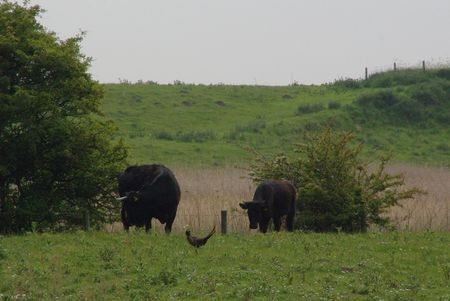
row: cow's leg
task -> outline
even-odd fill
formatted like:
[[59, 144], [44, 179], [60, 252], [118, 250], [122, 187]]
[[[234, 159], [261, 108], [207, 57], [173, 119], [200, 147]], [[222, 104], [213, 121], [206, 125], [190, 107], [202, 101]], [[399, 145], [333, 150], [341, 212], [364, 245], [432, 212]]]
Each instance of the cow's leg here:
[[170, 234], [172, 229], [172, 222], [167, 222], [165, 226], [165, 232], [166, 234]]
[[176, 208], [172, 209], [173, 213], [168, 216], [165, 226], [165, 233], [167, 234], [171, 233], [173, 223], [176, 216]]
[[273, 220], [274, 223], [274, 227], [275, 231], [278, 231], [276, 232], [280, 231], [281, 225], [281, 217], [275, 217]]
[[294, 228], [294, 220], [295, 212], [291, 213], [290, 212], [287, 216], [286, 223], [286, 227], [288, 231], [292, 232]]
[[264, 217], [260, 219], [259, 226], [260, 232], [265, 233], [267, 232], [270, 220], [270, 216], [269, 218]]
[[129, 232], [129, 227], [131, 226], [127, 225], [129, 224], [124, 222], [123, 225], [124, 230], [127, 232]]
[[145, 223], [145, 228], [146, 232], [149, 232], [150, 231], [152, 227], [151, 226], [151, 218], [149, 218]]
[[266, 225], [260, 225], [260, 227], [259, 228], [261, 233], [266, 233], [268, 228], [268, 224]]
[[129, 232], [129, 228], [130, 226], [128, 222], [126, 211], [123, 207], [121, 210], [121, 218], [124, 230], [127, 232]]
[[165, 227], [165, 233], [167, 234], [171, 233], [172, 227], [173, 222], [175, 217], [174, 216], [172, 217], [166, 222]]

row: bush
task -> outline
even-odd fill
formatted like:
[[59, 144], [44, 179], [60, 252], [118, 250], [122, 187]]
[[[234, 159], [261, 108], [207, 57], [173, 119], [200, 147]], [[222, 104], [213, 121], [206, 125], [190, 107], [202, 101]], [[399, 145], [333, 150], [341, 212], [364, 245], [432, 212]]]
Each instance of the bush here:
[[419, 102], [425, 106], [437, 106], [442, 104], [448, 101], [446, 96], [447, 96], [441, 85], [437, 83], [431, 84], [425, 84], [419, 85], [411, 90], [411, 97]]
[[418, 124], [424, 126], [432, 121], [432, 118], [430, 118], [428, 112], [424, 109], [422, 104], [415, 100], [411, 100], [407, 99], [407, 100], [402, 101], [395, 107], [393, 112], [394, 114], [394, 120], [396, 117], [398, 121], [403, 120], [407, 122], [412, 123]]
[[175, 138], [176, 141], [185, 142], [195, 142], [202, 143], [210, 140], [214, 140], [216, 137], [215, 133], [211, 130], [207, 130], [205, 131], [196, 131], [182, 132], [180, 131], [176, 133]]
[[301, 104], [297, 109], [297, 115], [313, 113], [320, 112], [320, 111], [324, 110], [324, 106], [322, 104], [318, 104], [318, 103], [316, 104]]
[[153, 136], [157, 139], [165, 140], [169, 140], [170, 141], [174, 139], [172, 134], [168, 132], [163, 130], [164, 131], [159, 131], [154, 133]]
[[335, 110], [340, 108], [341, 106], [341, 104], [339, 102], [335, 101], [330, 101], [328, 104], [328, 109], [331, 110]]
[[381, 90], [383, 91], [378, 91], [361, 95], [356, 101], [357, 104], [364, 107], [373, 107], [377, 109], [386, 109], [391, 107], [399, 102], [399, 98], [396, 96], [392, 90]]
[[450, 68], [443, 68], [436, 71], [436, 76], [437, 76], [444, 79], [450, 80]]
[[381, 122], [399, 126], [413, 124], [426, 127], [437, 123], [447, 125], [450, 121], [450, 83], [444, 80], [438, 79], [434, 81], [408, 87], [399, 92], [391, 89], [370, 92], [360, 96], [354, 103], [356, 106], [350, 108], [350, 113], [354, 120], [361, 123], [377, 123]]
[[400, 70], [383, 72], [374, 74], [369, 77], [365, 82], [365, 86], [379, 88], [386, 88], [404, 85], [412, 85], [426, 82], [430, 80], [433, 76], [433, 72], [425, 72], [421, 69], [403, 69], [405, 70]]
[[255, 120], [243, 125], [238, 125], [236, 126], [234, 131], [238, 133], [248, 132], [253, 133], [261, 133], [261, 132], [266, 126], [266, 124], [264, 120], [259, 119], [255, 119]]
[[344, 78], [346, 79], [339, 79], [334, 81], [333, 85], [337, 87], [348, 89], [356, 89], [361, 88], [361, 82], [358, 80], [353, 79], [349, 78]]
[[378, 166], [372, 171], [368, 169], [368, 164], [363, 162], [360, 157], [362, 146], [353, 144], [354, 136], [350, 133], [338, 133], [328, 129], [306, 136], [306, 144], [298, 145], [296, 151], [297, 155], [290, 158], [281, 153], [270, 160], [257, 154], [255, 162], [251, 167], [250, 175], [256, 183], [266, 179], [288, 179], [298, 188], [298, 211], [296, 223], [298, 229], [318, 231], [333, 231], [342, 230], [348, 232], [365, 232], [370, 224], [374, 224], [386, 227], [389, 226], [389, 219], [384, 214], [389, 208], [397, 204], [400, 200], [412, 198], [421, 191], [415, 188], [403, 189], [404, 179], [400, 174], [391, 175], [385, 172], [385, 167], [388, 162], [388, 158], [382, 158]]

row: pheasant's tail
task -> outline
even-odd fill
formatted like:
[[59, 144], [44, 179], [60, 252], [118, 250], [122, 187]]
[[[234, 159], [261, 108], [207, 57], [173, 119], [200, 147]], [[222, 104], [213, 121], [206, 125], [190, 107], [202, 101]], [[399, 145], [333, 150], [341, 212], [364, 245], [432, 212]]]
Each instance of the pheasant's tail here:
[[211, 231], [206, 237], [206, 239], [209, 239], [215, 232], [215, 224], [213, 228]]

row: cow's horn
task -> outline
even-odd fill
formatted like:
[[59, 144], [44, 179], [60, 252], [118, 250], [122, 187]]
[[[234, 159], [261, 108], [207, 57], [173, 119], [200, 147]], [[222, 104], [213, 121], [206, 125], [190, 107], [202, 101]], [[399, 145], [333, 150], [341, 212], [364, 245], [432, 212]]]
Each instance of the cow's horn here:
[[122, 196], [124, 197], [120, 197], [116, 198], [116, 200], [121, 201], [127, 198], [127, 196]]

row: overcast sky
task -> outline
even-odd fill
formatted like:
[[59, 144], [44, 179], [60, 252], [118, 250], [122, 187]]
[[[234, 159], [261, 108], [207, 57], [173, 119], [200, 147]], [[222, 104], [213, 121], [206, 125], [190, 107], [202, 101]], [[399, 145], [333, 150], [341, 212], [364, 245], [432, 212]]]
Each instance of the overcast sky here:
[[285, 85], [295, 81], [306, 84], [330, 82], [337, 78], [349, 77], [356, 78], [362, 77], [366, 66], [372, 71], [391, 66], [394, 61], [406, 65], [419, 64], [422, 60], [448, 63], [450, 58], [450, 0], [309, 0], [144, 0], [35, 0], [30, 3], [38, 4], [46, 10], [40, 22], [63, 39], [75, 35], [81, 30], [88, 33], [82, 44], [84, 53], [94, 59], [91, 69], [94, 78], [104, 83], [126, 79], [134, 82], [140, 79], [167, 83], [179, 80], [189, 83], [211, 83]]

